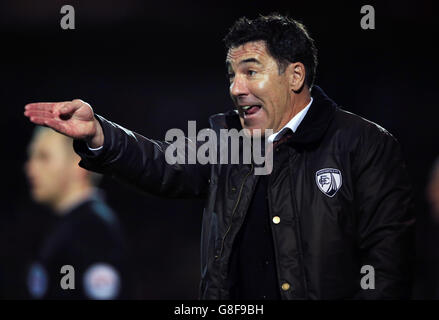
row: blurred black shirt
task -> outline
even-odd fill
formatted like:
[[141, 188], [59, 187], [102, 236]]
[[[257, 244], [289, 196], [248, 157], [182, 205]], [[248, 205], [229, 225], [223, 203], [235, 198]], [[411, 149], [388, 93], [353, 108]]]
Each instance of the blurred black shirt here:
[[[96, 192], [89, 198], [75, 205], [66, 212], [54, 228], [47, 236], [38, 254], [37, 260], [29, 267], [27, 281], [30, 297], [36, 299], [117, 299], [129, 297], [128, 264], [125, 245], [121, 229], [115, 213], [105, 204], [102, 196]], [[62, 277], [70, 277], [64, 279], [64, 283], [70, 284], [74, 283], [74, 289], [62, 289], [61, 282]], [[65, 270], [61, 273], [63, 266], [67, 266]], [[72, 277], [74, 273], [74, 282]]]

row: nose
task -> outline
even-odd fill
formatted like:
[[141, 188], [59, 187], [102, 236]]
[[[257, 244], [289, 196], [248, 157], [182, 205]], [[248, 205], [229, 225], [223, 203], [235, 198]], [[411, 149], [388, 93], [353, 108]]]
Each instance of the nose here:
[[231, 96], [236, 97], [237, 97], [250, 94], [249, 93], [248, 87], [247, 85], [247, 81], [243, 78], [237, 75], [234, 79], [230, 86], [230, 92]]

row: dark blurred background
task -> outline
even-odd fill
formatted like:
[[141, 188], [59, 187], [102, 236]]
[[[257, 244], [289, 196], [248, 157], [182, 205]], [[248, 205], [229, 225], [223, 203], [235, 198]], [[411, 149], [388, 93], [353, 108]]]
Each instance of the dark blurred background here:
[[[48, 210], [31, 202], [23, 167], [27, 157], [26, 151], [34, 126], [22, 115], [25, 103], [40, 101], [62, 101], [80, 98], [90, 103], [98, 114], [151, 138], [162, 139], [169, 128], [180, 128], [187, 132], [187, 120], [197, 120], [197, 128], [208, 127], [208, 115], [228, 110], [231, 106], [224, 62], [226, 53], [222, 39], [233, 22], [243, 15], [251, 17], [276, 11], [300, 20], [307, 26], [319, 49], [319, 62], [316, 84], [345, 109], [382, 125], [399, 140], [415, 186], [415, 199], [417, 219], [417, 273], [414, 291], [414, 298], [439, 298], [439, 227], [433, 221], [425, 197], [425, 188], [432, 163], [438, 155], [437, 89], [436, 63], [437, 19], [432, 1], [333, 1], [323, 4], [312, 1], [270, 1], [210, 2], [125, 0], [121, 1], [0, 1], [0, 63], [2, 199], [0, 213], [0, 298], [26, 298], [25, 279], [26, 269], [54, 219]], [[135, 280], [135, 299], [197, 299], [200, 269], [199, 252], [201, 221], [203, 202], [198, 200], [169, 200], [141, 193], [105, 177], [102, 184], [108, 202], [117, 212], [130, 244]], [[375, 30], [362, 30], [360, 8], [364, 4], [374, 5], [376, 18]], [[67, 3], [75, 8], [75, 30], [62, 30], [60, 9]]]

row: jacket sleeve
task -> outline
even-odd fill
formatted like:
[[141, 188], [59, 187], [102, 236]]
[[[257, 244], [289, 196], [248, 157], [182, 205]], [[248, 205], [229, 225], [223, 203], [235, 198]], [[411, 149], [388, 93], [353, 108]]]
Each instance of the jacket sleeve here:
[[[81, 158], [79, 165], [85, 169], [109, 175], [136, 188], [156, 195], [179, 198], [198, 197], [204, 197], [208, 189], [210, 169], [210, 165], [192, 164], [178, 164], [169, 164], [166, 160], [165, 152], [170, 143], [146, 138], [119, 125], [107, 120], [103, 116], [95, 115], [104, 130], [104, 143], [103, 148], [97, 151], [91, 151], [83, 140], [74, 140], [73, 145], [75, 151]], [[186, 152], [190, 149], [191, 144], [185, 138]]]
[[[355, 177], [355, 197], [358, 209], [357, 224], [357, 239], [360, 252], [361, 267], [366, 266], [360, 274], [360, 283], [362, 278], [364, 282], [356, 297], [360, 299], [410, 299], [413, 272], [414, 242], [414, 226], [415, 220], [412, 205], [412, 188], [405, 163], [402, 157], [399, 145], [392, 135], [379, 126], [363, 137], [354, 167]], [[374, 274], [369, 271], [373, 270]]]

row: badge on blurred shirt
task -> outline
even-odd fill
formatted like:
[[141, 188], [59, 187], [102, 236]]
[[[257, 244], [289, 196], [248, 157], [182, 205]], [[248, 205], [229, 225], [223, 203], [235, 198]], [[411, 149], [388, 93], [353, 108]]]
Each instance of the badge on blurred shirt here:
[[28, 273], [27, 282], [29, 292], [32, 298], [37, 299], [41, 299], [45, 294], [47, 290], [48, 284], [48, 277], [47, 273], [45, 269], [41, 264], [36, 262], [31, 265]]
[[116, 269], [112, 266], [108, 264], [102, 263], [98, 263], [90, 266], [86, 271], [84, 275], [84, 289], [85, 293], [90, 299], [103, 300], [113, 299], [117, 297], [119, 293], [120, 287], [120, 278], [118, 273]]

